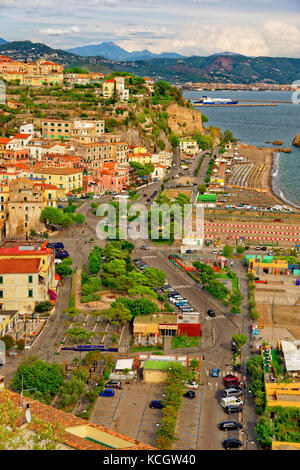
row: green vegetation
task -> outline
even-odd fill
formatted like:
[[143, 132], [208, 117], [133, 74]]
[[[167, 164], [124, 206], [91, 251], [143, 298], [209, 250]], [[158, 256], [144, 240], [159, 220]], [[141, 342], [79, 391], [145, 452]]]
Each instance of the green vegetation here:
[[180, 363], [171, 363], [170, 361], [165, 382], [163, 403], [165, 406], [162, 410], [162, 416], [161, 425], [157, 433], [157, 447], [162, 450], [167, 450], [172, 449], [172, 444], [176, 441], [175, 431], [177, 416], [178, 412], [182, 405], [182, 397], [184, 390], [184, 380], [189, 380], [194, 379], [195, 372], [191, 371], [190, 372]]
[[172, 349], [182, 348], [186, 348], [199, 347], [200, 345], [200, 337], [189, 337], [185, 335], [181, 335], [181, 336], [172, 337], [171, 344]]
[[14, 374], [10, 386], [11, 384], [12, 389], [20, 393], [22, 390], [22, 382], [23, 384], [24, 395], [32, 398], [47, 404], [50, 404], [53, 398], [60, 390], [65, 376], [65, 372], [61, 366], [57, 364], [51, 364], [34, 356], [30, 356], [22, 361]]
[[272, 444], [272, 440], [283, 442], [300, 443], [300, 409], [295, 407], [270, 407], [265, 411], [264, 415], [259, 418], [255, 429], [256, 431], [257, 437], [262, 447], [266, 449], [270, 449]]
[[249, 387], [254, 396], [256, 406], [258, 414], [262, 414], [266, 406], [266, 399], [264, 379], [263, 360], [260, 355], [256, 356], [250, 358], [247, 362], [247, 370], [251, 377], [251, 383]]
[[68, 258], [63, 259], [61, 263], [56, 265], [55, 268], [56, 273], [60, 275], [63, 278], [67, 277], [73, 274], [73, 270], [72, 270], [71, 266], [73, 262], [71, 258], [70, 257], [66, 257]]

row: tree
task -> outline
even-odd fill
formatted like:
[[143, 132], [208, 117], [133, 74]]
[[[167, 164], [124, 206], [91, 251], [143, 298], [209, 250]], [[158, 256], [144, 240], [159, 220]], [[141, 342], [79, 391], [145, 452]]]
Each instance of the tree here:
[[78, 224], [83, 224], [85, 220], [85, 216], [83, 214], [79, 213], [77, 213], [74, 217], [75, 222]]
[[56, 265], [55, 268], [56, 273], [60, 275], [61, 277], [65, 278], [71, 275], [72, 275], [73, 271], [69, 264], [73, 264], [71, 259], [71, 263], [70, 262], [68, 258], [65, 258], [62, 262], [62, 263]]
[[169, 140], [171, 145], [173, 149], [179, 146], [180, 145], [180, 141], [178, 137], [174, 134], [171, 135]]
[[153, 313], [157, 312], [158, 308], [156, 304], [149, 299], [146, 298], [130, 299], [122, 297], [118, 297], [115, 302], [112, 303], [112, 306], [115, 306], [117, 302], [122, 302], [125, 306], [125, 307], [129, 309], [133, 317], [141, 315], [149, 315]]
[[8, 350], [12, 348], [15, 345], [15, 341], [13, 337], [9, 335], [6, 335], [0, 339], [5, 343], [6, 350]]
[[232, 256], [234, 249], [231, 245], [225, 245], [223, 249], [223, 255], [224, 257], [229, 258]]
[[18, 367], [11, 382], [12, 389], [20, 393], [22, 389], [22, 377], [23, 379], [23, 390], [33, 389], [37, 389], [37, 392], [33, 390], [25, 393], [34, 398], [35, 394], [39, 392], [39, 401], [44, 401], [47, 403], [51, 402], [51, 398], [57, 394], [63, 384], [64, 373], [63, 369], [57, 364], [51, 364], [32, 355], [31, 357], [24, 359]]
[[41, 215], [40, 217], [41, 221], [46, 222], [44, 223], [56, 224], [61, 225], [64, 217], [64, 214], [58, 209], [54, 207], [47, 207], [41, 211]]
[[243, 254], [245, 251], [245, 247], [241, 246], [238, 246], [236, 251], [237, 251], [238, 254]]
[[75, 344], [82, 342], [85, 342], [90, 340], [90, 338], [96, 333], [90, 333], [86, 330], [80, 327], [77, 327], [77, 326], [71, 329], [70, 329], [66, 332], [66, 336], [70, 337]]
[[51, 302], [49, 301], [43, 301], [41, 302], [35, 306], [35, 311], [39, 313], [47, 312], [52, 309], [53, 306]]
[[146, 279], [145, 280], [145, 285], [152, 288], [156, 287], [158, 288], [163, 286], [166, 280], [166, 276], [165, 272], [159, 269], [154, 267], [151, 267], [145, 270], [144, 269], [143, 275]]
[[236, 345], [239, 350], [243, 347], [242, 346], [246, 344], [247, 342], [247, 336], [243, 334], [238, 334], [233, 336], [232, 335], [232, 340]]
[[200, 195], [201, 193], [201, 195], [204, 194], [206, 192], [206, 188], [207, 189], [205, 184], [199, 184], [197, 187], [197, 189]]
[[110, 307], [107, 311], [103, 312], [105, 316], [109, 319], [110, 322], [114, 321], [120, 324], [123, 324], [130, 321], [132, 319], [132, 315], [130, 311], [123, 303], [117, 301], [116, 305]]

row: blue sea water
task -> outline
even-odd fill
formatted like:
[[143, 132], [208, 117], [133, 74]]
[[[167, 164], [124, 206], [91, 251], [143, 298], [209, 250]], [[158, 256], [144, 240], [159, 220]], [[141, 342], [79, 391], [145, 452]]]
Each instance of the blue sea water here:
[[[293, 139], [300, 131], [300, 104], [280, 103], [276, 106], [248, 107], [231, 106], [213, 107], [197, 107], [197, 109], [208, 117], [208, 123], [204, 124], [207, 128], [211, 124], [223, 130], [230, 129], [234, 136], [245, 144], [273, 148], [273, 144], [267, 144], [266, 141], [281, 140], [284, 144], [280, 147], [289, 147], [293, 150], [291, 154], [280, 153], [278, 172], [275, 175], [274, 186], [277, 194], [300, 207], [300, 148], [292, 146]], [[206, 96], [244, 100], [287, 101], [291, 102], [292, 93], [288, 92], [238, 91], [218, 91], [214, 92], [202, 91], [185, 91], [183, 94], [186, 99]]]

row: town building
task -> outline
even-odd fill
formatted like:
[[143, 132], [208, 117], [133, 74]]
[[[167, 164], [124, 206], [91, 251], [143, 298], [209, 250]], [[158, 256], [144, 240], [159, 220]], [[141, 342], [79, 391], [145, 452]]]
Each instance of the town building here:
[[[1, 380], [0, 393], [0, 402], [1, 404], [10, 399], [17, 409], [21, 409], [23, 411], [21, 423], [26, 423], [25, 414], [26, 409], [30, 408], [30, 413], [40, 421], [52, 425], [56, 430], [58, 422], [60, 424], [59, 429], [55, 431], [55, 437], [58, 443], [57, 450], [70, 450], [109, 451], [109, 453], [117, 451], [155, 450], [155, 448], [140, 441], [117, 432], [100, 425], [90, 422], [58, 409], [27, 397], [22, 398], [20, 394], [8, 390], [3, 386]], [[22, 427], [26, 437], [30, 441], [28, 433], [28, 424], [23, 424]], [[34, 428], [31, 427], [30, 433], [34, 433]]]
[[28, 172], [28, 176], [31, 178], [37, 178], [50, 185], [56, 186], [57, 190], [57, 198], [64, 197], [68, 193], [72, 192], [73, 190], [78, 189], [83, 187], [83, 169], [64, 167], [56, 167], [52, 166], [50, 167], [42, 167]]
[[95, 142], [97, 137], [99, 137], [104, 133], [105, 129], [105, 122], [102, 120], [85, 120], [75, 119], [72, 121], [67, 121], [52, 119], [54, 120], [46, 120], [42, 121], [42, 135], [44, 139], [64, 140], [73, 141], [77, 143], [86, 143]]
[[14, 237], [19, 238], [29, 236], [30, 230], [42, 231], [44, 229], [44, 225], [40, 220], [41, 211], [44, 209], [44, 193], [41, 187], [37, 187], [27, 179], [21, 178], [11, 182], [9, 186], [9, 196], [7, 202], [6, 236], [10, 238]]

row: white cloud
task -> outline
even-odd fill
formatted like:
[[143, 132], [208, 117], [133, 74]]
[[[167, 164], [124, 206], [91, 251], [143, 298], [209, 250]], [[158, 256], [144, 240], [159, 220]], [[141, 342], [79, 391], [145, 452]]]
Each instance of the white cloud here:
[[48, 28], [40, 30], [39, 33], [41, 34], [53, 36], [60, 36], [69, 35], [80, 32], [80, 30], [78, 27], [74, 26], [73, 27], [59, 28]]

